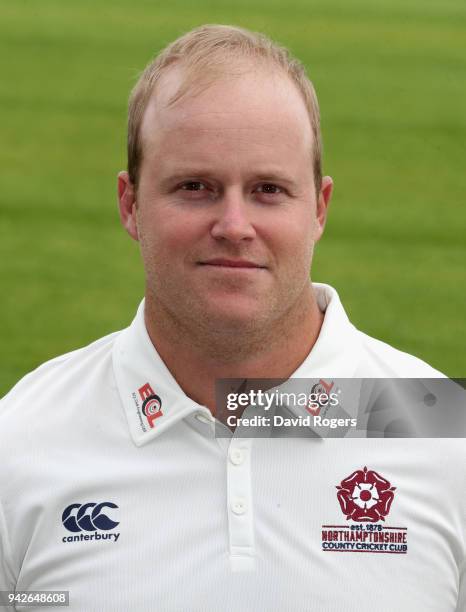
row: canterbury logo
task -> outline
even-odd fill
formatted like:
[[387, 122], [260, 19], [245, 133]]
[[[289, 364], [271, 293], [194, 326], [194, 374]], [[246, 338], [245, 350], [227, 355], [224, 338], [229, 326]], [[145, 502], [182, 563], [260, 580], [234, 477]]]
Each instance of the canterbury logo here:
[[91, 502], [82, 504], [76, 503], [69, 505], [64, 511], [62, 515], [62, 521], [64, 526], [68, 531], [75, 532], [87, 531], [92, 532], [99, 530], [112, 530], [120, 524], [113, 520], [102, 511], [105, 509], [118, 509], [117, 505], [111, 502], [95, 503]]

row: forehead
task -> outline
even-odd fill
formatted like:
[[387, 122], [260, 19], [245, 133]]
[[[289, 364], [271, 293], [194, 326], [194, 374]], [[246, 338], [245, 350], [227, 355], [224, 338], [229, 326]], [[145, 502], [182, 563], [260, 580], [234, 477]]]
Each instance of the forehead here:
[[234, 159], [244, 158], [247, 163], [296, 164], [300, 162], [309, 164], [312, 148], [312, 132], [309, 116], [302, 97], [294, 83], [285, 75], [272, 70], [248, 68], [240, 75], [218, 78], [206, 87], [196, 87], [193, 91], [189, 90], [173, 104], [169, 103], [183, 83], [184, 76], [180, 68], [175, 67], [162, 76], [148, 104], [141, 126], [141, 139], [144, 159], [156, 158], [165, 165], [175, 162], [179, 163], [197, 161], [211, 163], [224, 161], [231, 164]]

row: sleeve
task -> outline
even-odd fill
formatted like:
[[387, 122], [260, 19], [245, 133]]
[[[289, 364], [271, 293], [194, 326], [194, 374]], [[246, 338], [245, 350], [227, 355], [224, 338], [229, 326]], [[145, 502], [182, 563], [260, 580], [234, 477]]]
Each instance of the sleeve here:
[[459, 594], [457, 607], [455, 612], [462, 612], [466, 611], [466, 559], [465, 559], [460, 569], [459, 582]]
[[[3, 510], [0, 501], [0, 591], [14, 591], [16, 582], [12, 568], [11, 558], [12, 558], [10, 545]], [[9, 600], [4, 601], [0, 600], [1, 608], [6, 611], [13, 612], [16, 608], [6, 605]], [[3, 596], [5, 599], [6, 595]]]
[[[464, 511], [462, 524], [463, 526], [463, 546], [464, 556], [462, 562], [459, 567], [459, 577], [458, 600], [457, 605], [456, 612], [466, 612], [466, 504], [465, 502]], [[466, 496], [464, 492], [462, 494], [462, 499], [463, 503], [466, 499]]]

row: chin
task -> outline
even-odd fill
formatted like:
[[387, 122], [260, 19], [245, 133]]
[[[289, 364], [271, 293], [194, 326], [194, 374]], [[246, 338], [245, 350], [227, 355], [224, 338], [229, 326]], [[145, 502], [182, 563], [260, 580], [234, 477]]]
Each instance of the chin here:
[[264, 310], [259, 308], [257, 304], [238, 304], [236, 300], [232, 299], [221, 304], [207, 304], [203, 312], [205, 322], [209, 326], [215, 325], [217, 327], [225, 330], [229, 328], [240, 330], [245, 330], [254, 327], [266, 318]]

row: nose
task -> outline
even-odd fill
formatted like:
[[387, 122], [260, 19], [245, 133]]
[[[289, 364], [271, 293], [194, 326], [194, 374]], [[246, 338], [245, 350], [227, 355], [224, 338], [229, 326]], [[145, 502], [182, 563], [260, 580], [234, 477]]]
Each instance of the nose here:
[[252, 240], [256, 235], [256, 231], [251, 221], [249, 207], [242, 194], [236, 193], [225, 194], [222, 199], [218, 201], [215, 210], [215, 219], [211, 229], [211, 233], [212, 237], [218, 240], [223, 239], [235, 243], [239, 243], [244, 240]]

